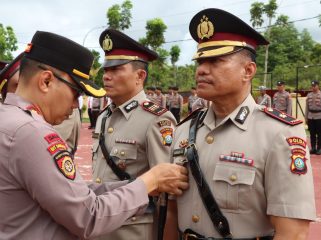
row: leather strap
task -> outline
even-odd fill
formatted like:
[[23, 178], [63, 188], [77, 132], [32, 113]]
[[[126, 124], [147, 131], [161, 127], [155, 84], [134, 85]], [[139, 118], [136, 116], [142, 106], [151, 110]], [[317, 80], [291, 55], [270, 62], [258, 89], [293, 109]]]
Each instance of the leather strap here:
[[109, 107], [106, 108], [106, 113], [102, 120], [101, 129], [99, 137], [99, 144], [101, 148], [103, 155], [108, 165], [117, 177], [121, 180], [130, 180], [131, 178], [131, 176], [129, 174], [118, 167], [115, 162], [116, 158], [110, 155], [105, 145], [105, 126], [107, 118], [111, 115], [112, 112], [111, 111]]
[[232, 235], [230, 231], [229, 224], [227, 220], [221, 211], [216, 201], [206, 180], [203, 175], [202, 171], [199, 165], [199, 160], [197, 151], [195, 143], [196, 141], [196, 137], [198, 126], [202, 123], [203, 119], [206, 114], [206, 111], [200, 111], [195, 118], [192, 119], [189, 132], [189, 145], [186, 152], [187, 159], [189, 163], [192, 174], [197, 184], [198, 190], [204, 205], [211, 220], [216, 230], [226, 239], [232, 239]]

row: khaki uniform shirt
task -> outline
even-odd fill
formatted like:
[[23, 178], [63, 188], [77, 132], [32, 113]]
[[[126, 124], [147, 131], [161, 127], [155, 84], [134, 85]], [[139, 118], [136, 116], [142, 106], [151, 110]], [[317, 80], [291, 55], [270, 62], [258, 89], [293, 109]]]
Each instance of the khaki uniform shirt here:
[[[196, 147], [198, 151], [200, 167], [221, 210], [228, 220], [234, 238], [249, 238], [260, 236], [273, 235], [274, 230], [269, 220], [268, 215], [284, 217], [314, 220], [316, 216], [312, 172], [308, 147], [306, 143], [306, 135], [302, 124], [294, 126], [287, 125], [267, 115], [259, 109], [251, 95], [249, 95], [244, 102], [229, 115], [217, 124], [213, 111], [209, 108], [202, 125], [197, 131]], [[214, 228], [201, 199], [194, 179], [190, 170], [189, 179], [190, 187], [177, 200], [179, 229], [183, 231], [188, 228], [208, 237], [221, 237]], [[174, 137], [173, 148], [178, 149], [184, 146], [184, 142], [188, 139], [190, 120], [177, 128]], [[246, 108], [246, 113], [242, 116], [244, 120], [243, 124], [235, 120], [242, 106]], [[300, 166], [306, 166], [308, 172], [300, 174], [295, 173]], [[290, 170], [294, 159], [298, 162], [297, 169]], [[172, 159], [176, 162], [183, 160], [184, 156], [178, 156]], [[242, 158], [239, 162], [233, 161], [233, 155]], [[303, 158], [306, 164], [301, 163]]]
[[[116, 163], [121, 167], [125, 166], [124, 170], [133, 177], [137, 177], [159, 163], [166, 162], [170, 162], [170, 146], [172, 142], [172, 136], [176, 123], [175, 119], [172, 114], [168, 111], [159, 116], [143, 109], [142, 104], [148, 101], [145, 94], [142, 90], [141, 92], [117, 108], [111, 107], [112, 112], [111, 116], [107, 118], [105, 126], [105, 144], [110, 155], [118, 159]], [[93, 149], [93, 179], [100, 182], [113, 181], [119, 181], [119, 179], [108, 165], [103, 155], [97, 138], [94, 144]], [[154, 221], [152, 214], [146, 214], [134, 219], [129, 219], [126, 224], [150, 223]], [[97, 133], [101, 132], [101, 123], [105, 113], [103, 112], [98, 119], [95, 131]], [[137, 106], [126, 112], [126, 107], [131, 105], [137, 100]]]
[[62, 122], [61, 124], [53, 126], [54, 128], [66, 142], [68, 146], [68, 148], [71, 152], [75, 153], [76, 149], [77, 149], [78, 141], [80, 133], [81, 123], [79, 109], [75, 108], [69, 118]]
[[179, 94], [175, 94], [177, 95], [173, 95], [170, 102], [170, 108], [179, 108], [181, 109], [183, 105], [183, 97]]
[[155, 94], [155, 99], [154, 99], [156, 104], [164, 108], [166, 108], [166, 97], [162, 94], [159, 95]]
[[35, 108], [30, 104], [17, 95], [9, 93], [4, 104], [0, 106], [0, 116], [2, 120], [0, 127], [0, 221], [0, 239], [32, 239], [65, 240], [90, 238], [107, 233], [121, 226], [124, 221], [135, 214], [141, 214], [146, 208], [148, 201], [148, 197], [144, 183], [140, 179], [109, 193], [105, 192], [126, 183], [126, 181], [118, 185], [113, 184], [93, 185], [89, 188], [74, 167], [73, 161], [66, 153], [65, 143], [51, 126], [34, 109], [27, 113], [26, 109]]
[[[307, 95], [306, 102], [306, 108], [305, 115], [307, 119], [321, 119], [321, 91], [319, 91], [316, 93], [311, 92]], [[310, 111], [311, 109], [312, 111], [312, 112]]]
[[196, 95], [190, 95], [188, 98], [188, 109], [192, 109], [192, 107], [195, 101], [199, 99], [200, 98]]
[[271, 97], [267, 94], [262, 95], [264, 96], [259, 95], [261, 96], [258, 96], [257, 100], [257, 104], [268, 107], [271, 107]]
[[292, 115], [292, 102], [291, 97], [289, 93], [290, 92], [284, 91], [282, 92], [276, 92], [273, 97], [273, 107], [279, 110], [288, 114], [288, 115]]

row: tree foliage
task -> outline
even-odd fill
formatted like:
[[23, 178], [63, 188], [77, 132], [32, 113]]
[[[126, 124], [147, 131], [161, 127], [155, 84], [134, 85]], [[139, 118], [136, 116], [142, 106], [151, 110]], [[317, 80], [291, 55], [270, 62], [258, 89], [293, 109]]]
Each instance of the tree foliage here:
[[108, 23], [109, 27], [118, 30], [123, 30], [128, 29], [131, 25], [131, 20], [132, 16], [131, 14], [131, 10], [133, 6], [130, 0], [126, 0], [121, 4], [123, 5], [116, 4], [112, 6], [108, 9], [107, 14]]
[[9, 61], [13, 59], [12, 52], [13, 51], [17, 50], [17, 41], [13, 28], [9, 26], [6, 27], [1, 24], [0, 25], [0, 59], [3, 60], [7, 60]]

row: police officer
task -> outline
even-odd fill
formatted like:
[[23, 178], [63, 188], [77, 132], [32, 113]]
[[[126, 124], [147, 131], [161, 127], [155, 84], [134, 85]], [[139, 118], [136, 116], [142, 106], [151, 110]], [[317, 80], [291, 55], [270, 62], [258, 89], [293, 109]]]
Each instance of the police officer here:
[[166, 93], [165, 95], [166, 99], [166, 107], [169, 111], [169, 109], [173, 96], [173, 87], [175, 86], [169, 86], [168, 91], [167, 95]]
[[155, 94], [155, 103], [160, 106], [164, 108], [166, 108], [166, 98], [164, 94], [162, 92], [162, 88], [160, 87], [156, 87]]
[[173, 115], [174, 115], [177, 122], [181, 121], [180, 120], [180, 116], [182, 111], [183, 105], [183, 98], [178, 92], [179, 88], [177, 86], [173, 86], [175, 87], [172, 87], [173, 93], [172, 97], [171, 97], [169, 105], [169, 109]]
[[274, 94], [273, 99], [273, 107], [291, 116], [292, 114], [292, 100], [289, 92], [285, 91], [285, 83], [282, 81], [278, 81], [277, 84], [277, 89], [278, 91]]
[[156, 88], [154, 86], [150, 86], [146, 88], [146, 93], [147, 99], [148, 99], [153, 102], [155, 102], [155, 97], [156, 99], [155, 92]]
[[190, 32], [193, 38], [199, 44], [194, 58], [198, 63], [196, 70], [197, 95], [213, 102], [208, 110], [196, 111], [176, 128], [173, 144], [173, 160], [179, 164], [184, 164], [189, 167], [190, 188], [177, 200], [179, 229], [181, 233], [181, 239], [249, 239], [275, 239], [306, 239], [309, 231], [309, 222], [316, 218], [312, 172], [304, 127], [301, 122], [279, 111], [257, 105], [250, 93], [252, 80], [256, 73], [255, 55], [257, 46], [269, 44], [265, 38], [240, 19], [225, 11], [213, 8], [203, 10], [196, 14], [190, 22]]
[[[172, 137], [176, 122], [172, 114], [164, 108], [148, 100], [143, 88], [147, 76], [148, 63], [156, 59], [157, 54], [119, 31], [111, 29], [107, 29], [101, 33], [99, 41], [101, 46], [105, 52], [105, 56], [103, 81], [107, 95], [112, 101], [105, 111], [100, 114], [95, 131], [100, 136], [94, 144], [93, 153], [93, 178], [96, 182], [119, 181], [125, 178], [136, 178], [145, 172], [150, 168], [160, 163], [170, 161], [170, 148], [172, 141]], [[155, 207], [156, 203], [153, 198], [150, 198], [150, 206], [143, 216], [128, 219], [124, 225], [119, 229], [110, 234], [103, 237], [100, 239], [111, 239], [116, 240], [123, 239], [142, 240], [140, 239], [151, 240], [156, 239], [156, 235], [157, 225], [154, 219], [156, 215]], [[106, 135], [105, 139], [101, 139], [102, 134]]]
[[24, 54], [25, 53], [20, 53], [15, 59], [8, 64], [6, 66], [0, 73], [0, 90], [2, 98], [2, 101], [4, 101], [6, 97], [7, 93], [13, 93], [16, 91], [18, 84], [19, 72], [20, 66], [20, 62]]
[[[137, 214], [143, 213], [148, 203], [148, 193], [159, 191], [166, 191], [179, 193], [187, 186], [184, 182], [184, 173], [186, 169], [170, 164], [160, 164], [127, 185], [128, 181], [116, 184], [91, 184], [90, 189], [75, 168], [73, 160], [67, 149], [66, 144], [52, 127], [53, 124], [58, 124], [68, 117], [74, 108], [78, 106], [78, 97], [82, 92], [99, 98], [105, 95], [105, 91], [95, 85], [89, 78], [89, 74], [94, 58], [91, 52], [82, 46], [64, 37], [52, 33], [37, 31], [33, 37], [31, 42], [25, 50], [25, 55], [21, 61], [19, 83], [16, 93], [8, 93], [4, 103], [0, 108], [1, 122], [0, 130], [0, 239], [90, 239], [112, 231], [121, 225], [127, 219]], [[181, 180], [173, 184], [173, 179], [177, 178]]]
[[257, 98], [256, 103], [263, 106], [268, 107], [270, 108], [271, 106], [271, 97], [267, 94], [266, 93], [266, 87], [264, 86], [259, 86], [260, 95]]
[[310, 132], [310, 136], [311, 146], [310, 154], [315, 154], [320, 155], [321, 153], [321, 92], [319, 88], [319, 82], [317, 81], [312, 81], [311, 84], [312, 92], [311, 92], [307, 95], [306, 102], [305, 118], [308, 125], [308, 128]]
[[191, 113], [192, 111], [192, 106], [194, 103], [199, 97], [197, 95], [196, 91], [196, 87], [192, 87], [191, 90], [191, 94], [188, 98], [188, 112]]

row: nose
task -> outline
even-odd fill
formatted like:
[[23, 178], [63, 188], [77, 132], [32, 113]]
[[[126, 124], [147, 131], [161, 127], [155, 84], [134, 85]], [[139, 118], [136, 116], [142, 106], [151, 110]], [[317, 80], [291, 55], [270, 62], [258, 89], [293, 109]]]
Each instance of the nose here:
[[204, 61], [204, 62], [199, 63], [199, 65], [197, 67], [196, 71], [196, 75], [205, 75], [209, 73], [209, 65], [208, 63]]

